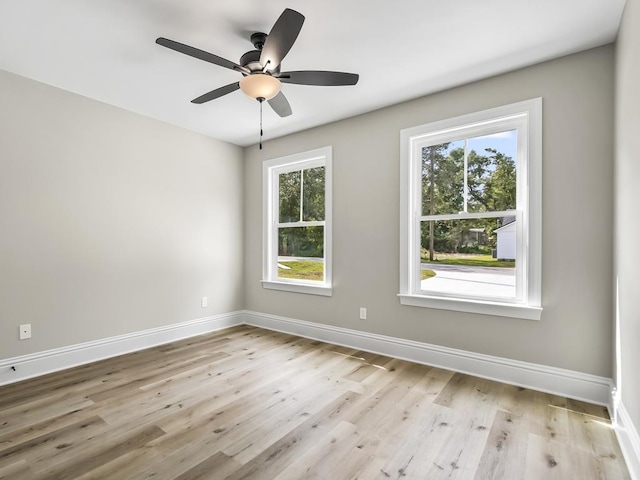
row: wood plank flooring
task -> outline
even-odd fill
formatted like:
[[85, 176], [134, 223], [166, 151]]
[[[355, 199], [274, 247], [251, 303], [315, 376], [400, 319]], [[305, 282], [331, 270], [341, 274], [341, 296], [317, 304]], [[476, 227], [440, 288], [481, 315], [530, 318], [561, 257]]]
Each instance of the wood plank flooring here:
[[630, 479], [605, 408], [581, 402], [365, 352], [247, 326], [240, 326], [14, 384], [0, 388], [0, 479], [253, 479], [282, 480], [319, 479], [456, 479], [471, 480]]

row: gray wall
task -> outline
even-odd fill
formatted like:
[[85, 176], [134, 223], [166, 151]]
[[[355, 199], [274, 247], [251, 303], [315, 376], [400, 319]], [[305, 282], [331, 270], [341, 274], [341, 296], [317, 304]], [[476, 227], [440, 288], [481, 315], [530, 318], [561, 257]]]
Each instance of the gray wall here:
[[[242, 220], [243, 184], [242, 149], [39, 83], [0, 71], [0, 359], [242, 309]], [[33, 324], [33, 339], [18, 342], [18, 324]], [[200, 308], [200, 297], [209, 296], [209, 308]]]
[[[261, 151], [254, 147], [242, 149], [4, 72], [0, 72], [0, 359], [245, 308], [253, 310], [608, 376], [612, 375], [612, 268], [614, 47], [605, 46], [272, 141]], [[538, 322], [402, 306], [398, 303], [399, 209], [399, 132], [402, 128], [539, 96], [544, 98], [543, 317]], [[261, 288], [261, 164], [263, 160], [332, 144], [334, 152], [334, 295], [330, 298], [268, 290]], [[618, 181], [622, 195], [632, 196], [632, 182], [623, 180], [639, 169], [621, 157]], [[30, 341], [17, 341], [17, 325], [32, 322], [35, 336]], [[620, 68], [632, 63], [630, 49], [622, 42]], [[630, 293], [626, 293], [627, 318], [639, 317]], [[632, 108], [627, 109], [626, 132], [638, 127]], [[358, 320], [359, 306], [368, 307], [369, 320]], [[200, 296], [209, 296], [209, 308], [200, 309]], [[638, 72], [636, 67], [625, 82], [631, 85]], [[627, 275], [627, 290], [637, 287]], [[619, 221], [618, 230], [634, 228]], [[618, 213], [633, 204], [626, 199]]]
[[640, 364], [640, 285], [638, 252], [640, 236], [640, 225], [638, 221], [638, 182], [640, 178], [640, 60], [638, 56], [638, 47], [640, 43], [640, 0], [627, 0], [617, 44], [616, 107], [616, 157], [615, 194], [616, 218], [615, 234], [616, 246], [615, 277], [618, 283], [621, 353], [621, 386], [622, 400], [638, 431], [640, 431], [640, 376], [637, 371]]
[[[443, 92], [268, 142], [262, 151], [253, 146], [245, 150], [245, 306], [250, 310], [399, 337], [610, 377], [612, 366], [612, 298], [613, 134], [614, 48], [609, 45]], [[399, 131], [408, 127], [539, 96], [543, 97], [544, 120], [543, 229], [543, 314], [540, 322], [401, 306], [397, 298], [399, 283]], [[267, 290], [261, 288], [261, 165], [263, 160], [329, 145], [333, 146], [334, 211], [334, 296], [324, 297]], [[368, 321], [358, 320], [359, 306], [368, 307]]]

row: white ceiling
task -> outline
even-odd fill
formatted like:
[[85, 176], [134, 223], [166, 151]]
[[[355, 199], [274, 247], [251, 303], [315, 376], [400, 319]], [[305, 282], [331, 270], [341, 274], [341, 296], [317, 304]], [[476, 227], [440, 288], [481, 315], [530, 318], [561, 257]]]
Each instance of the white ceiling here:
[[258, 142], [259, 105], [238, 91], [203, 105], [191, 104], [190, 100], [208, 91], [241, 79], [239, 73], [174, 52], [153, 43], [160, 35], [238, 62], [243, 53], [254, 48], [248, 40], [252, 31], [268, 32], [285, 7], [296, 9], [307, 17], [297, 42], [283, 62], [283, 70], [334, 70], [360, 73], [360, 82], [354, 87], [320, 87], [282, 85], [294, 112], [291, 117], [281, 118], [265, 107], [265, 139], [273, 138], [365, 112], [489, 76], [615, 41], [625, 0], [289, 0], [51, 0], [0, 0], [0, 68], [20, 75], [229, 142], [244, 146]]

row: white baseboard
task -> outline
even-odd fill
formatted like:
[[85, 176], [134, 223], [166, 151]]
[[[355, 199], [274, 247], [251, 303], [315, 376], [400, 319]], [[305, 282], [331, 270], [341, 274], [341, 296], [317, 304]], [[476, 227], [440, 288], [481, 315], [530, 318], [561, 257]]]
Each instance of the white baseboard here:
[[136, 351], [241, 324], [243, 317], [242, 312], [231, 312], [152, 329], [64, 347], [12, 358], [0, 359], [0, 385], [4, 385], [112, 357]]
[[609, 405], [612, 385], [611, 379], [574, 371], [481, 354], [393, 337], [386, 336], [250, 311], [244, 311], [244, 323], [269, 329], [381, 354], [414, 362], [443, 368], [509, 384], [520, 386], [605, 406]]
[[99, 360], [206, 333], [244, 323], [269, 329], [365, 350], [415, 362], [439, 367], [476, 376], [607, 406], [611, 399], [611, 379], [578, 372], [476, 353], [398, 338], [249, 311], [239, 311], [194, 320], [172, 325], [16, 357], [0, 360], [0, 385], [12, 383]]
[[625, 407], [621, 400], [616, 398], [614, 401], [614, 415], [613, 419], [615, 427], [616, 434], [628, 468], [632, 480], [640, 480], [640, 436]]

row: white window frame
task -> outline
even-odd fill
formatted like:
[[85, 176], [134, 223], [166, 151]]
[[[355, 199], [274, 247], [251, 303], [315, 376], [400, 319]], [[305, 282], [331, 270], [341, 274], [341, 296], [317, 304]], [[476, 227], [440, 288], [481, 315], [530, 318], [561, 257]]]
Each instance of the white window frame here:
[[[263, 288], [300, 293], [328, 296], [332, 296], [332, 146], [312, 150], [269, 160], [263, 162], [263, 261], [262, 284]], [[277, 277], [278, 249], [278, 228], [284, 226], [324, 226], [324, 281], [317, 281], [281, 278]], [[302, 221], [285, 224], [279, 224], [279, 174], [324, 166], [325, 170], [325, 212], [324, 221], [316, 222]]]
[[[401, 304], [415, 306], [534, 320], [539, 320], [542, 312], [541, 295], [542, 209], [542, 98], [529, 100], [406, 129], [401, 131], [400, 268], [400, 290], [399, 297]], [[441, 220], [455, 220], [507, 215], [516, 215], [517, 221], [516, 299], [506, 299], [474, 297], [459, 295], [435, 294], [421, 289], [420, 274], [421, 267], [420, 252], [420, 222], [437, 217]], [[494, 212], [478, 214], [466, 213], [447, 215], [422, 216], [421, 205], [421, 151], [423, 147], [471, 137], [481, 136], [518, 129], [516, 209], [503, 212]]]

